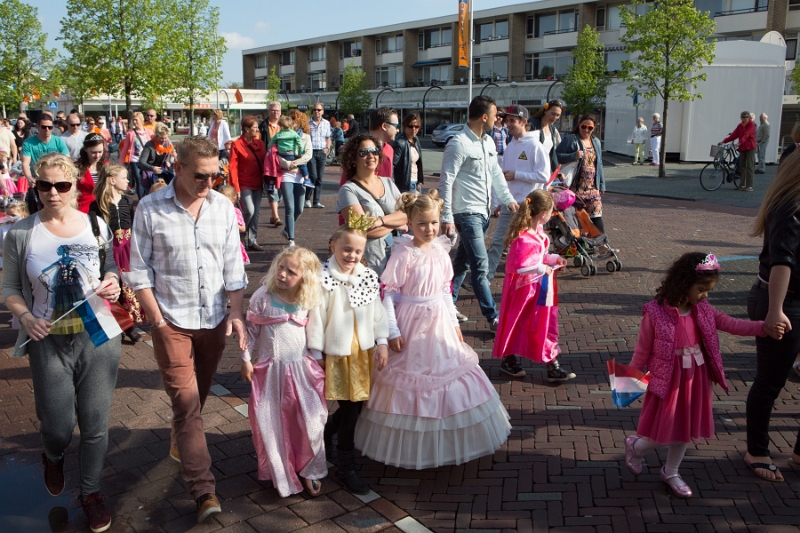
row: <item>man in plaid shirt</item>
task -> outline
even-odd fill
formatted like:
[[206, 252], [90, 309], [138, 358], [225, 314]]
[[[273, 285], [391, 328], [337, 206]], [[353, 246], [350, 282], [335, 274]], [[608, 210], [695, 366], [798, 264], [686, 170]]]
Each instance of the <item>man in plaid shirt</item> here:
[[[200, 523], [221, 510], [215, 491], [215, 479], [210, 471], [211, 461], [204, 432], [201, 412], [226, 343], [225, 337], [237, 332], [239, 349], [245, 349], [247, 342], [242, 311], [243, 293], [248, 283], [240, 250], [238, 226], [232, 202], [210, 188], [219, 172], [218, 146], [205, 136], [193, 136], [177, 145], [176, 177], [169, 186], [142, 199], [136, 213], [132, 232], [130, 272], [122, 274], [126, 284], [134, 289], [150, 323], [155, 357], [173, 410], [173, 417], [170, 456], [181, 463], [182, 476], [197, 505], [197, 518]], [[231, 313], [226, 317], [228, 299]]]

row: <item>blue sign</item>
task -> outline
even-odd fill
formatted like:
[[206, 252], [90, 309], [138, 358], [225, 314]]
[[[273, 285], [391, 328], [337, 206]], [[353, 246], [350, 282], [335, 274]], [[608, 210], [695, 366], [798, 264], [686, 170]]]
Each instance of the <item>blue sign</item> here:
[[55, 111], [57, 111], [59, 106], [57, 101], [52, 101], [47, 103], [48, 109]]

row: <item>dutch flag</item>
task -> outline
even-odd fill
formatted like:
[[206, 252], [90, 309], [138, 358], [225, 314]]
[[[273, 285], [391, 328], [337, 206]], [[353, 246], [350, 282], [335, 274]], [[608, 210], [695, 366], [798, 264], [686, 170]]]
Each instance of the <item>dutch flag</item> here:
[[93, 292], [77, 310], [84, 324], [85, 329], [95, 346], [99, 346], [111, 339], [123, 333], [112, 313], [106, 300], [98, 297]]
[[552, 276], [545, 275], [540, 278], [540, 292], [537, 301], [537, 305], [549, 307], [557, 306], [558, 302], [556, 284], [555, 277], [556, 279], [556, 269], [554, 269]]
[[636, 369], [624, 364], [618, 363], [613, 358], [607, 361], [607, 365], [614, 404], [618, 407], [627, 407], [642, 395], [644, 394], [651, 377], [650, 373], [644, 373]]

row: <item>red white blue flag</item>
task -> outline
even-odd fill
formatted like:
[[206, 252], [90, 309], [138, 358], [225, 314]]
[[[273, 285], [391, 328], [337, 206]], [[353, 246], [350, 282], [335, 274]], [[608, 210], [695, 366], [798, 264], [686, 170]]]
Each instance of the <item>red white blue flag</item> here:
[[627, 407], [646, 392], [647, 386], [651, 377], [650, 373], [644, 373], [637, 369], [621, 363], [616, 363], [613, 358], [607, 361], [607, 365], [614, 404], [618, 407]]
[[537, 305], [541, 306], [550, 307], [557, 306], [558, 302], [556, 280], [556, 271], [554, 268], [552, 275], [545, 275], [540, 278], [540, 289], [537, 301]]
[[79, 306], [77, 310], [86, 330], [95, 346], [99, 346], [106, 342], [110, 339], [122, 334], [122, 332], [108, 305], [107, 301], [97, 296], [93, 293], [83, 304]]

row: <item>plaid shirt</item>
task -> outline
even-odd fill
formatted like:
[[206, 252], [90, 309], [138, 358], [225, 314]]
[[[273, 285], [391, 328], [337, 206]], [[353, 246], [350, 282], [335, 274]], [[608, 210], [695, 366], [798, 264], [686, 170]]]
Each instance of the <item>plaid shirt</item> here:
[[494, 140], [498, 155], [503, 155], [507, 144], [509, 135], [508, 131], [505, 127], [501, 128], [498, 128], [495, 126], [492, 131], [492, 137]]
[[318, 150], [325, 149], [327, 146], [326, 139], [330, 138], [332, 132], [330, 122], [323, 118], [318, 125], [312, 118], [309, 121], [310, 132], [309, 133], [311, 140], [313, 150]]
[[213, 329], [225, 318], [228, 298], [226, 293], [246, 288], [248, 281], [245, 273], [240, 247], [239, 233], [232, 202], [212, 189], [203, 204], [197, 222], [176, 198], [173, 180], [168, 187], [145, 197], [139, 204], [134, 220], [131, 244], [130, 272], [123, 274], [124, 283], [135, 290], [152, 288], [164, 317], [172, 324], [185, 329]]

